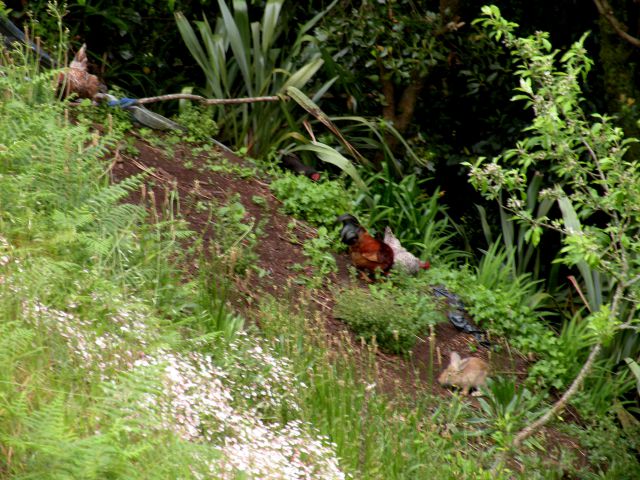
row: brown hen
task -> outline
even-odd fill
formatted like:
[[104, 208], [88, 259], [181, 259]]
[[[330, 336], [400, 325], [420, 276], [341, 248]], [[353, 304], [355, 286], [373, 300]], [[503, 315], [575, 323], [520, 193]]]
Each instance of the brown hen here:
[[75, 93], [80, 98], [94, 98], [97, 94], [106, 92], [106, 86], [101, 82], [97, 76], [88, 73], [87, 69], [88, 61], [86, 51], [86, 45], [83, 44], [75, 56], [69, 67], [62, 73], [58, 76], [58, 83], [63, 87], [65, 96]]

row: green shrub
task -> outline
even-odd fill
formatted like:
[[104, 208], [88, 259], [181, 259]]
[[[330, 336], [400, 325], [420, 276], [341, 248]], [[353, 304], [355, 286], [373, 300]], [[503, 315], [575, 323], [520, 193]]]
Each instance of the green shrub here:
[[328, 278], [338, 271], [336, 260], [332, 252], [336, 238], [330, 234], [326, 227], [319, 227], [316, 237], [306, 240], [303, 246], [303, 254], [307, 259], [306, 263], [313, 268], [313, 276], [306, 284], [311, 288], [321, 286]]
[[[175, 192], [168, 190], [166, 201], [154, 203], [162, 212], [125, 202], [129, 193], [140, 186], [141, 178], [131, 178], [112, 184], [107, 173], [109, 149], [119, 138], [108, 139], [93, 130], [88, 120], [66, 121], [61, 101], [30, 106], [20, 98], [21, 90], [8, 88], [0, 108], [0, 309], [0, 470], [3, 478], [224, 478], [273, 478], [279, 471], [300, 478], [303, 470], [315, 478], [342, 478], [333, 447], [308, 422], [294, 421], [303, 407], [297, 404], [302, 388], [291, 364], [252, 336], [242, 335], [242, 320], [228, 311], [226, 283], [215, 277], [218, 258], [201, 257], [197, 265], [200, 278], [187, 284], [178, 274], [188, 235], [177, 219], [179, 203]], [[236, 196], [216, 211], [216, 245], [239, 265], [250, 254], [231, 254], [253, 246], [259, 229], [247, 224], [246, 211]], [[222, 444], [239, 441], [238, 449], [260, 460], [242, 464], [235, 450], [225, 457]], [[26, 81], [14, 73], [0, 78], [0, 85]], [[304, 452], [304, 456], [282, 455], [281, 451]]]
[[384, 285], [373, 285], [367, 290], [356, 288], [344, 290], [337, 295], [334, 310], [334, 316], [345, 321], [354, 331], [356, 335], [368, 342], [374, 339], [383, 350], [394, 353], [408, 353], [414, 346], [419, 336], [429, 324], [433, 325], [439, 321], [444, 321], [444, 317], [435, 310], [433, 304], [428, 296], [401, 291], [390, 284]]
[[240, 200], [240, 194], [233, 194], [226, 205], [217, 208], [214, 214], [214, 234], [219, 257], [227, 257], [234, 271], [238, 273], [245, 273], [248, 268], [256, 262], [257, 254], [254, 250], [261, 232], [261, 226], [255, 224], [255, 219], [248, 217], [246, 209]]
[[[617, 420], [612, 412], [607, 415], [598, 417], [597, 422], [591, 423], [581, 427], [574, 423], [565, 423], [560, 425], [561, 431], [577, 439], [580, 445], [588, 451], [590, 464], [598, 466], [599, 475], [597, 476], [590, 472], [577, 472], [576, 478], [619, 478], [628, 479], [640, 477], [640, 466], [637, 460], [638, 443], [637, 436], [626, 436], [621, 430]], [[606, 466], [606, 473], [602, 471]]]
[[275, 196], [283, 202], [285, 212], [307, 221], [317, 226], [325, 226], [330, 229], [334, 227], [337, 216], [351, 210], [351, 203], [347, 192], [340, 181], [314, 182], [303, 175], [287, 174], [271, 183], [270, 187]]
[[179, 124], [187, 128], [187, 132], [182, 137], [183, 140], [193, 143], [200, 142], [209, 142], [219, 131], [217, 124], [213, 119], [212, 107], [191, 104], [187, 103], [181, 110], [177, 120]]

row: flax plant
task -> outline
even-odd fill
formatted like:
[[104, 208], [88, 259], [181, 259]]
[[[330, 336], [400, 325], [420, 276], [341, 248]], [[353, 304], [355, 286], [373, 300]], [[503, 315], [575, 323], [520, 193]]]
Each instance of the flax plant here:
[[[205, 94], [219, 98], [251, 97], [282, 94], [290, 86], [302, 88], [309, 84], [324, 62], [313, 38], [308, 33], [337, 1], [332, 2], [327, 8], [300, 27], [291, 45], [284, 45], [282, 33], [288, 19], [283, 11], [284, 0], [267, 0], [261, 21], [250, 22], [247, 1], [233, 1], [233, 10], [222, 0], [217, 0], [221, 15], [216, 19], [213, 27], [206, 17], [201, 21], [195, 22], [200, 38], [184, 15], [176, 13], [177, 24], [186, 45], [206, 77]], [[236, 147], [246, 146], [253, 155], [263, 154], [283, 140], [288, 134], [285, 127], [289, 105], [281, 102], [246, 104], [221, 108], [215, 117], [225, 139], [231, 140]], [[333, 79], [317, 89], [316, 98], [320, 98], [333, 82]]]

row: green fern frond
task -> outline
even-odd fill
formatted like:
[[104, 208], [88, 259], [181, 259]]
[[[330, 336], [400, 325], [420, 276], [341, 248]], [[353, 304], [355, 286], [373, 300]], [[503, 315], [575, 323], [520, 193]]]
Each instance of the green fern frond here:
[[95, 211], [99, 211], [113, 206], [124, 199], [133, 191], [140, 188], [144, 179], [147, 174], [140, 174], [129, 177], [107, 187], [103, 188], [89, 199], [87, 200], [87, 204]]

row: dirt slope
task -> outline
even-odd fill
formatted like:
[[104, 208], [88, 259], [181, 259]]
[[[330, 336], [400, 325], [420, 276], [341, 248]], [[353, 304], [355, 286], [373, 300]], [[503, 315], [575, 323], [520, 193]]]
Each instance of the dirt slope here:
[[[287, 226], [293, 219], [280, 212], [280, 203], [270, 192], [267, 177], [261, 179], [251, 176], [244, 178], [229, 172], [215, 172], [207, 168], [207, 154], [193, 155], [190, 148], [182, 145], [175, 147], [172, 155], [168, 156], [163, 149], [155, 147], [139, 137], [134, 144], [139, 153], [135, 156], [119, 153], [112, 169], [112, 175], [115, 180], [145, 172], [149, 175], [148, 192], [153, 191], [159, 211], [168, 197], [168, 192], [175, 188], [180, 194], [180, 211], [193, 230], [202, 233], [205, 240], [211, 240], [216, 226], [209, 221], [208, 214], [197, 209], [197, 201], [214, 199], [224, 204], [237, 193], [249, 216], [248, 220], [261, 225], [263, 232], [256, 247], [259, 267], [267, 273], [262, 279], [254, 275], [238, 284], [240, 292], [238, 300], [250, 304], [265, 292], [276, 297], [296, 295], [301, 295], [303, 287], [295, 281], [298, 272], [292, 268], [305, 262], [302, 247], [303, 242], [316, 234], [314, 229], [298, 221], [292, 235]], [[445, 396], [449, 393], [433, 382], [427, 367], [431, 356], [429, 340], [425, 337], [419, 340], [410, 359], [379, 353], [380, 364], [387, 388], [399, 383], [402, 389], [419, 390], [424, 388]], [[505, 354], [490, 354], [487, 349], [479, 348], [471, 336], [460, 332], [447, 322], [435, 326], [435, 374], [446, 365], [451, 351], [482, 357], [491, 363], [495, 370], [525, 375], [527, 362], [519, 357], [514, 360]], [[331, 286], [343, 286], [353, 282], [348, 273], [348, 258], [344, 253], [335, 256], [339, 269], [337, 275], [326, 279], [324, 288], [316, 289], [311, 296], [312, 303], [324, 319], [327, 333], [336, 336], [348, 330], [344, 324], [332, 316], [333, 298]], [[242, 159], [225, 152], [216, 154], [226, 157], [231, 164], [239, 167], [246, 166]], [[267, 205], [259, 205], [254, 200], [255, 196], [264, 198]], [[130, 201], [141, 201], [138, 193]], [[354, 347], [358, 348], [360, 343], [354, 340]]]
[[[197, 206], [199, 200], [216, 200], [223, 204], [237, 194], [247, 213], [246, 221], [262, 225], [262, 232], [255, 250], [258, 256], [257, 265], [268, 274], [260, 278], [254, 274], [237, 282], [234, 306], [250, 317], [256, 313], [250, 308], [262, 295], [269, 294], [287, 301], [306, 295], [311, 297], [312, 314], [323, 318], [327, 337], [336, 339], [351, 338], [352, 348], [357, 354], [364, 349], [344, 323], [333, 317], [333, 288], [361, 281], [351, 278], [347, 269], [349, 262], [346, 254], [337, 254], [336, 259], [339, 269], [337, 275], [327, 278], [323, 287], [309, 292], [295, 280], [300, 273], [292, 267], [305, 262], [302, 243], [315, 235], [315, 229], [298, 220], [292, 231], [287, 226], [293, 219], [280, 211], [281, 203], [270, 193], [267, 175], [257, 179], [255, 175], [244, 178], [236, 174], [208, 169], [212, 154], [194, 155], [189, 147], [178, 145], [170, 156], [162, 149], [153, 146], [139, 137], [134, 144], [139, 153], [134, 156], [118, 152], [111, 170], [112, 179], [117, 180], [144, 172], [149, 175], [146, 190], [133, 195], [129, 201], [140, 202], [144, 193], [149, 199], [149, 192], [153, 192], [158, 213], [170, 197], [169, 192], [176, 189], [180, 195], [180, 212], [194, 231], [201, 233], [205, 240], [214, 241], [215, 226]], [[462, 356], [471, 355], [481, 357], [490, 363], [494, 372], [525, 378], [528, 362], [520, 356], [511, 356], [506, 349], [496, 354], [478, 346], [472, 337], [459, 331], [449, 323], [443, 322], [435, 327], [435, 352], [431, 353], [429, 340], [426, 336], [420, 339], [409, 358], [377, 352], [378, 384], [390, 395], [397, 389], [414, 394], [425, 391], [448, 397], [452, 393], [440, 387], [434, 379], [446, 365], [451, 351], [458, 351]], [[574, 440], [548, 427], [544, 432], [548, 439], [550, 462], [554, 459], [553, 445], [565, 444], [574, 450], [580, 464], [587, 465], [586, 454]], [[247, 166], [242, 159], [228, 153], [216, 152], [217, 162], [224, 156], [233, 167]], [[260, 196], [266, 201], [261, 206], [253, 200]], [[433, 372], [429, 372], [430, 357], [434, 359]]]

